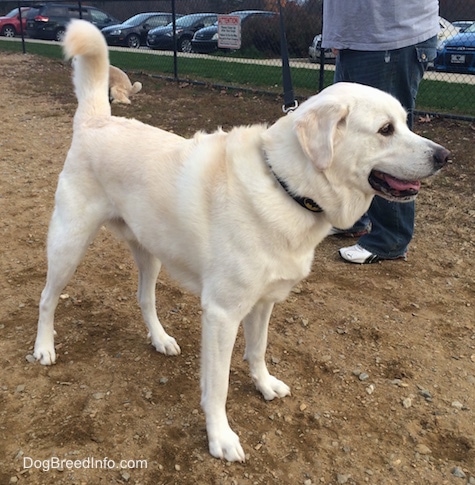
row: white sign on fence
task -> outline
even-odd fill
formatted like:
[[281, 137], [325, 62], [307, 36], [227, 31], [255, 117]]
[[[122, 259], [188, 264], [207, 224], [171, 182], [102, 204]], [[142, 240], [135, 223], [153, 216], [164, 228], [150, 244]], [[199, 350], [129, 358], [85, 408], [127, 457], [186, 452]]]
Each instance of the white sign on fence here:
[[239, 49], [241, 46], [241, 19], [239, 16], [231, 15], [218, 15], [218, 48]]

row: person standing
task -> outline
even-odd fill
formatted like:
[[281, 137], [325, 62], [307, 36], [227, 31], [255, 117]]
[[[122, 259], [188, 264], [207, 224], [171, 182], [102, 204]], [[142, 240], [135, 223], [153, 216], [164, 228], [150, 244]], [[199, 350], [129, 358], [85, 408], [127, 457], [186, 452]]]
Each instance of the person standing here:
[[[439, 31], [439, 0], [363, 0], [323, 0], [323, 15], [322, 48], [333, 48], [337, 53], [334, 82], [353, 82], [368, 85], [387, 92], [397, 98], [408, 112], [408, 125], [412, 129], [416, 95], [421, 81], [429, 62], [436, 58], [437, 35]], [[401, 203], [391, 202], [376, 195], [367, 213], [350, 229], [334, 229], [330, 234], [340, 234], [359, 237], [357, 244], [339, 249], [340, 256], [348, 262], [362, 264], [373, 263], [383, 260], [405, 258], [414, 232], [415, 202]]]

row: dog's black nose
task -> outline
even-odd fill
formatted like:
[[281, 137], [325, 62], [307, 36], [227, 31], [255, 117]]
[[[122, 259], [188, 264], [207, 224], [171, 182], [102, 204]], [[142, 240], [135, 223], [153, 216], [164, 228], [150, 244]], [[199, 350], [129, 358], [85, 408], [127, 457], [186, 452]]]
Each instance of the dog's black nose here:
[[436, 169], [440, 169], [447, 164], [451, 157], [451, 152], [443, 147], [442, 146], [438, 146], [435, 150], [433, 156], [433, 160], [434, 166]]

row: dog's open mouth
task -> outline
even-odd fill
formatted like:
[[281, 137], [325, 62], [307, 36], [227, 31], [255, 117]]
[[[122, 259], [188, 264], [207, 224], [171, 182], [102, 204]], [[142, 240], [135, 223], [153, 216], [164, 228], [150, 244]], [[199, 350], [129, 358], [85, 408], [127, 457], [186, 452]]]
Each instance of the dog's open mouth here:
[[375, 191], [381, 196], [391, 200], [406, 201], [413, 200], [417, 195], [420, 189], [421, 185], [420, 181], [417, 180], [409, 181], [402, 180], [385, 173], [375, 170], [373, 170], [370, 174], [368, 181]]

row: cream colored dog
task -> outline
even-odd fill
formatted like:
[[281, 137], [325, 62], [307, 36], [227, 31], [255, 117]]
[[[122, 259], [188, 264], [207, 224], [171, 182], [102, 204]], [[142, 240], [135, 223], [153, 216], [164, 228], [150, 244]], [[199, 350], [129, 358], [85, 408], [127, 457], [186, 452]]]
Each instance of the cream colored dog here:
[[143, 85], [138, 81], [132, 84], [126, 73], [117, 67], [110, 65], [109, 68], [109, 80], [110, 96], [113, 103], [131, 104], [130, 97], [135, 94], [141, 91]]
[[310, 272], [316, 246], [333, 227], [350, 227], [368, 208], [375, 193], [396, 200], [414, 198], [420, 186], [418, 180], [436, 173], [446, 162], [450, 153], [444, 148], [411, 132], [406, 125], [406, 114], [399, 103], [389, 95], [369, 87], [342, 83], [328, 88], [270, 126], [235, 127], [231, 132], [200, 133], [189, 139], [129, 119], [112, 117], [108, 97], [108, 51], [103, 35], [89, 22], [78, 20], [70, 22], [63, 42], [67, 57], [76, 56], [74, 81], [78, 102], [72, 142], [57, 188], [55, 206], [48, 237], [48, 276], [41, 298], [38, 330], [34, 355], [43, 365], [53, 364], [56, 359], [54, 343], [54, 313], [59, 297], [100, 227], [106, 223], [127, 241], [139, 269], [138, 301], [154, 347], [165, 355], [178, 355], [181, 350], [174, 338], [165, 333], [155, 310], [155, 285], [162, 262], [184, 287], [202, 297], [202, 406], [205, 412], [210, 454], [231, 461], [244, 461], [245, 455], [237, 434], [230, 428], [225, 410], [232, 351], [239, 325], [243, 324], [246, 343], [245, 355], [253, 381], [267, 401], [290, 394], [289, 386], [269, 373], [265, 361], [268, 325], [274, 303], [285, 299], [291, 288]]

